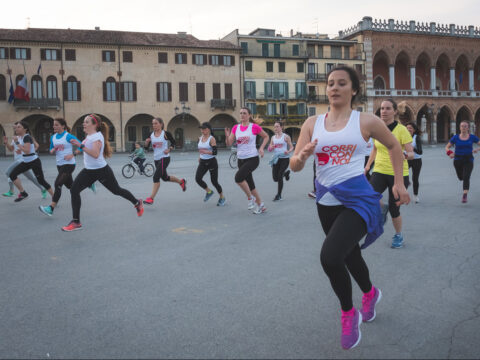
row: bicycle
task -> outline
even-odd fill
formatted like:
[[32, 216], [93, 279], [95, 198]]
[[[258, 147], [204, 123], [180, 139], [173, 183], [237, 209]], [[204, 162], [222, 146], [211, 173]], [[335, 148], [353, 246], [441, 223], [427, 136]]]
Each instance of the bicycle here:
[[237, 148], [233, 146], [232, 146], [231, 150], [231, 154], [229, 158], [229, 164], [232, 169], [236, 169], [238, 167], [237, 156]]
[[[128, 156], [130, 160], [127, 164], [122, 167], [122, 175], [126, 178], [132, 178], [134, 175], [136, 171], [141, 174], [140, 170], [137, 164], [133, 161], [134, 157], [134, 154], [131, 154]], [[155, 169], [154, 165], [153, 164], [149, 162], [145, 162], [144, 164], [144, 168], [143, 175], [149, 177], [153, 176]]]

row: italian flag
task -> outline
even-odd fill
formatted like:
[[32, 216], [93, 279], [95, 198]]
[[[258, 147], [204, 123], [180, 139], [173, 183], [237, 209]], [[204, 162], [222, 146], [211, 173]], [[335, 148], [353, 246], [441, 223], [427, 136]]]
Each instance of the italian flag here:
[[19, 99], [28, 101], [30, 100], [29, 95], [27, 78], [25, 74], [24, 76], [19, 82], [15, 90], [14, 95], [15, 99]]

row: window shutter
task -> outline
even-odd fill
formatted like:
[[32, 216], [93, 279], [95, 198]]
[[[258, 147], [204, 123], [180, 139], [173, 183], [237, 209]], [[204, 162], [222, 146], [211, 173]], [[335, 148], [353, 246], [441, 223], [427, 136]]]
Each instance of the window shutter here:
[[116, 55], [115, 51], [111, 51], [111, 61], [114, 62], [115, 62], [115, 53]]
[[232, 84], [230, 83], [226, 83], [225, 86], [225, 99], [232, 99]]
[[194, 54], [192, 54], [192, 64], [196, 64], [196, 55]]
[[117, 96], [117, 100], [124, 101], [125, 101], [125, 97], [124, 90], [125, 83], [123, 82], [118, 82], [118, 86], [119, 90], [117, 90], [117, 94], [119, 93], [119, 97]]
[[202, 55], [203, 57], [203, 64], [206, 65], [207, 65], [207, 55]]
[[218, 83], [214, 83], [213, 86], [213, 99], [219, 99], [221, 98], [220, 91], [220, 84]]
[[218, 56], [219, 60], [219, 65], [224, 65], [224, 59], [223, 55], [220, 55]]
[[0, 75], [0, 100], [6, 100], [6, 81], [4, 76], [2, 75]]
[[68, 100], [68, 85], [67, 81], [63, 81], [62, 94], [63, 92], [63, 100]]
[[120, 101], [120, 82], [116, 82], [114, 83], [115, 85], [115, 91], [116, 97], [115, 101]]
[[61, 50], [57, 49], [56, 51], [57, 55], [57, 61], [61, 61], [62, 59], [62, 54]]
[[279, 83], [273, 83], [273, 98], [278, 99], [279, 97]]
[[169, 102], [172, 101], [172, 90], [171, 83], [167, 83], [168, 93], [168, 100]]
[[79, 81], [77, 81], [77, 101], [81, 101], [81, 82]]
[[231, 56], [231, 65], [234, 66], [235, 66], [235, 56]]
[[41, 60], [46, 60], [46, 49], [40, 49]]
[[208, 55], [208, 60], [210, 65], [212, 65], [212, 55]]
[[15, 54], [15, 48], [10, 48], [10, 59], [16, 59]]
[[103, 83], [103, 101], [107, 101], [107, 85], [105, 81]]
[[137, 101], [137, 86], [136, 82], [133, 82], [132, 86], [133, 90], [132, 88], [133, 96], [133, 101]]
[[289, 85], [287, 81], [285, 84], [285, 99], [289, 99], [289, 89], [288, 85]]
[[102, 61], [105, 62], [106, 62], [106, 51], [102, 51]]
[[186, 64], [188, 63], [187, 58], [187, 54], [182, 54], [182, 63]]
[[31, 50], [32, 49], [28, 48], [26, 50], [26, 60], [31, 60]]
[[156, 84], [156, 98], [158, 103], [160, 100], [160, 91], [159, 86], [160, 88], [160, 84], [158, 81]]

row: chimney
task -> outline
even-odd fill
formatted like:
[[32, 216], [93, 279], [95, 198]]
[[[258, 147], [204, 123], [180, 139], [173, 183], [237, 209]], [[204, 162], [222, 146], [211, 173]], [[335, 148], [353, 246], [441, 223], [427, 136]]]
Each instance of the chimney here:
[[100, 29], [99, 25], [98, 27], [97, 25], [95, 28], [96, 31], [99, 31]]
[[183, 31], [179, 31], [176, 33], [180, 36], [179, 37], [185, 38], [187, 34], [188, 33]]

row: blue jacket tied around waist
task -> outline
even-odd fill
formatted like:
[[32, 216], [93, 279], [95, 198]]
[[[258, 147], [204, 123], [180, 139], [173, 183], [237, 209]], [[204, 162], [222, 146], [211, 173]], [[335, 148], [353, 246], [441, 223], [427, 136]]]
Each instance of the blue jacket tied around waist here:
[[382, 195], [374, 190], [363, 173], [361, 175], [351, 178], [340, 183], [327, 188], [315, 180], [316, 190], [316, 201], [318, 202], [326, 192], [329, 192], [347, 208], [354, 209], [363, 219], [367, 226], [367, 235], [361, 249], [364, 249], [374, 242], [379, 237], [383, 234], [383, 225], [381, 213], [380, 202]]

